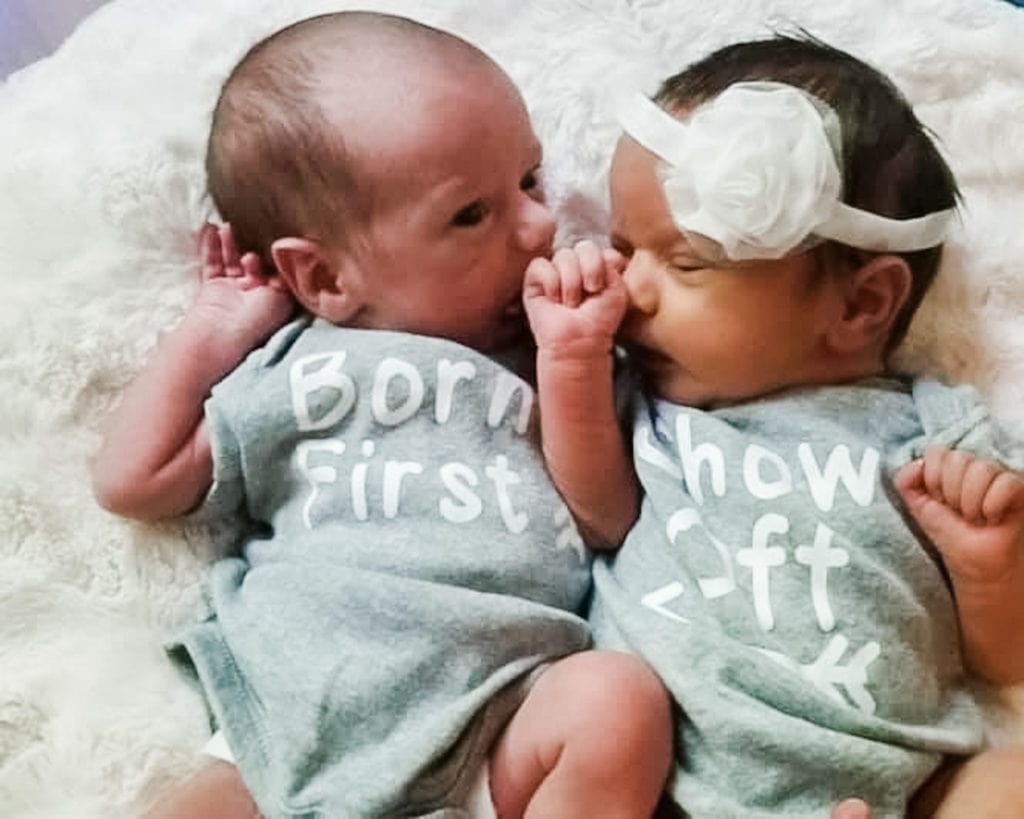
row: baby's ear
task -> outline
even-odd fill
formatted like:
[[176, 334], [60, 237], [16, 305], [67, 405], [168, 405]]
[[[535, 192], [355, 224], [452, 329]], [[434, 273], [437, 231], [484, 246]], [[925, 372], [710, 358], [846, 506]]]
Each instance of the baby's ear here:
[[829, 343], [837, 352], [854, 353], [873, 349], [884, 350], [894, 321], [907, 299], [911, 288], [912, 274], [906, 261], [899, 256], [887, 254], [875, 257], [856, 270], [845, 284], [842, 316], [830, 326], [827, 334]]
[[340, 261], [317, 241], [299, 237], [288, 237], [275, 240], [271, 246], [271, 253], [277, 270], [298, 302], [310, 312], [335, 324], [343, 325], [349, 323], [362, 306], [357, 297], [357, 288], [352, 287], [347, 275], [340, 268]]

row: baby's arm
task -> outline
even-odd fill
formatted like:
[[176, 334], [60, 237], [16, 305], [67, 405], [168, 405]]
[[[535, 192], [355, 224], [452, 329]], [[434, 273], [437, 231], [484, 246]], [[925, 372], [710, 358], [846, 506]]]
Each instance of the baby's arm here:
[[201, 284], [196, 300], [177, 327], [161, 341], [154, 357], [127, 390], [109, 422], [99, 450], [90, 465], [94, 492], [104, 509], [129, 517], [153, 520], [186, 512], [195, 507], [212, 482], [213, 465], [210, 444], [203, 419], [203, 404], [213, 386], [241, 362], [245, 355], [288, 319], [295, 305], [278, 278], [261, 278], [255, 256], [239, 258], [228, 227], [205, 226], [200, 236]]
[[613, 391], [613, 340], [626, 308], [627, 294], [620, 275], [624, 260], [616, 251], [599, 249], [593, 242], [581, 242], [573, 249], [559, 250], [551, 261], [536, 258], [527, 269], [524, 286], [524, 303], [538, 347], [537, 373], [543, 449], [549, 472], [575, 517], [587, 542], [598, 548], [617, 548], [637, 516], [638, 494], [635, 474], [616, 414]]
[[934, 446], [898, 472], [894, 482], [912, 515], [940, 552], [950, 576], [958, 609], [965, 655], [970, 669], [995, 686], [1024, 682], [1024, 481], [1018, 473], [965, 452]]

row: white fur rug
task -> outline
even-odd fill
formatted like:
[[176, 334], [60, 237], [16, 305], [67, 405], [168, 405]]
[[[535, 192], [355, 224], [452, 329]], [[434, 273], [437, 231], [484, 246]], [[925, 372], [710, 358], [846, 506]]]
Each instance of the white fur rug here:
[[[999, 0], [490, 0], [346, 3], [310, 0], [116, 0], [89, 19], [55, 56], [15, 74], [0, 89], [0, 817], [119, 817], [136, 815], [155, 789], [187, 768], [208, 734], [203, 705], [170, 668], [159, 647], [163, 630], [195, 612], [209, 544], [203, 535], [174, 525], [151, 527], [121, 521], [100, 511], [91, 501], [85, 465], [103, 418], [166, 328], [178, 319], [194, 287], [193, 233], [207, 213], [201, 164], [209, 113], [224, 74], [251, 42], [296, 18], [349, 6], [402, 12], [461, 33], [490, 51], [522, 86], [547, 152], [548, 188], [563, 220], [562, 242], [603, 231], [603, 175], [616, 131], [605, 105], [611, 82], [652, 90], [658, 79], [725, 42], [800, 27], [889, 71], [940, 138], [960, 181], [966, 202], [962, 226], [939, 283], [917, 323], [903, 358], [913, 366], [977, 383], [1016, 432], [1024, 436], [1024, 40], [1024, 11]], [[992, 706], [993, 733], [1006, 739], [1021, 722]]]

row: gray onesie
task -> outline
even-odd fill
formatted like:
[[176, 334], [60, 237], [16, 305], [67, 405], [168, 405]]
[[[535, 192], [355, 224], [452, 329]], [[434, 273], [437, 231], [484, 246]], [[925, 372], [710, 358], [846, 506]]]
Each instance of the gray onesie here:
[[934, 440], [993, 455], [993, 426], [971, 391], [925, 382], [874, 379], [853, 385], [800, 390], [708, 413], [659, 401], [643, 402], [635, 416], [633, 458], [645, 493], [639, 520], [617, 555], [599, 559], [594, 568], [595, 598], [590, 620], [598, 647], [631, 649], [652, 664], [681, 708], [672, 795], [691, 816], [719, 819], [825, 817], [838, 799], [854, 795], [868, 800], [876, 817], [903, 816], [907, 797], [933, 772], [943, 754], [967, 754], [978, 749], [982, 731], [976, 706], [965, 690], [954, 602], [932, 546], [918, 541], [901, 514], [890, 475]]
[[577, 614], [589, 588], [589, 560], [565, 507], [546, 475], [536, 442], [535, 394], [527, 382], [491, 359], [452, 342], [407, 334], [341, 329], [320, 321], [301, 320], [286, 327], [216, 387], [205, 408], [214, 448], [215, 481], [202, 515], [241, 510], [251, 525], [236, 555], [215, 563], [209, 581], [213, 615], [180, 637], [251, 792], [266, 817], [453, 816], [503, 724], [523, 700], [528, 677], [542, 664], [589, 646], [589, 628]]

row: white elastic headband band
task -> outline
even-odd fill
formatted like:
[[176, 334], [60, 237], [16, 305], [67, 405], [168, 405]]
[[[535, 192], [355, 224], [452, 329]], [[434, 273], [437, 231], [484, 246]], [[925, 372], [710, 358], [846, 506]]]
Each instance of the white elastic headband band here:
[[783, 83], [751, 82], [734, 84], [680, 121], [641, 94], [633, 95], [620, 106], [618, 121], [631, 137], [667, 163], [662, 179], [674, 221], [683, 233], [695, 233], [716, 241], [730, 259], [778, 258], [815, 239], [831, 239], [853, 247], [880, 252], [908, 252], [940, 245], [956, 212], [952, 208], [909, 219], [892, 219], [841, 203], [841, 173], [836, 161], [840, 140], [838, 116], [824, 102], [801, 90]]
[[952, 208], [934, 212], [920, 217], [905, 219], [894, 219], [853, 207], [841, 202], [835, 203], [832, 217], [815, 226], [813, 233], [823, 238], [830, 239], [860, 249], [884, 252], [910, 252], [937, 246], [944, 241], [956, 211]]

